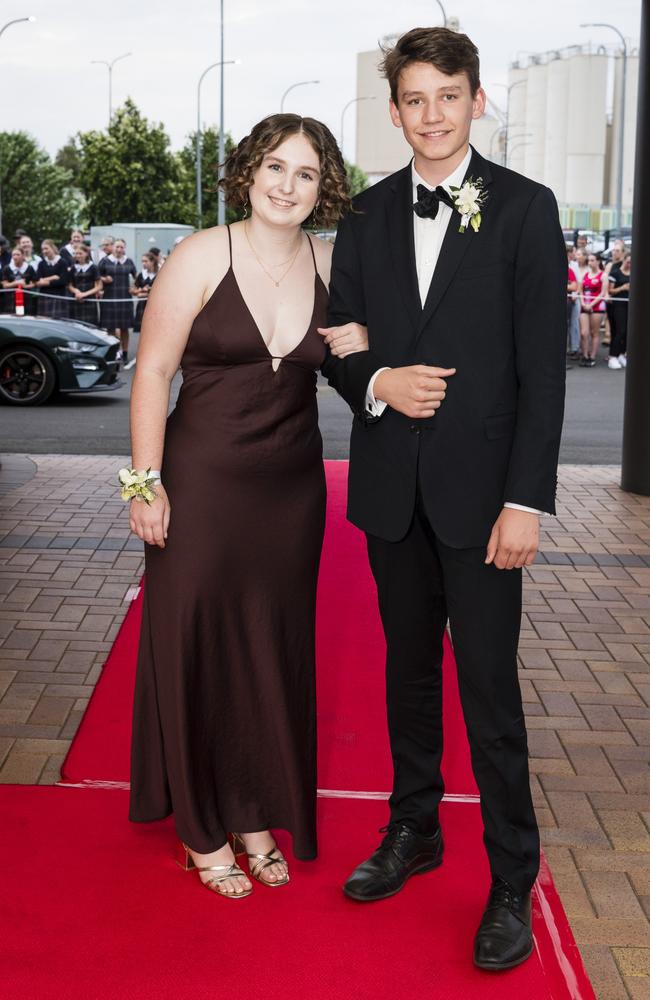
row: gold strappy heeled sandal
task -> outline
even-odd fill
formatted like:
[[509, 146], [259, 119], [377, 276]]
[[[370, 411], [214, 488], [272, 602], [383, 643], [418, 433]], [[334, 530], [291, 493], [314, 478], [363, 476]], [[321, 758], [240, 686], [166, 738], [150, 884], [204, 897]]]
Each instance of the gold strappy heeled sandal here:
[[[288, 871], [285, 876], [272, 881], [263, 876], [264, 871], [274, 864], [281, 863], [288, 864], [276, 844], [267, 854], [247, 854], [241, 834], [233, 834], [233, 849], [235, 856], [244, 852], [249, 860], [249, 869], [251, 877], [266, 886], [275, 887], [285, 885], [291, 880]], [[237, 849], [239, 843], [241, 850]]]
[[222, 874], [216, 876], [203, 883], [210, 890], [226, 898], [238, 899], [247, 897], [253, 892], [252, 888], [238, 893], [224, 891], [218, 886], [228, 878], [241, 877], [247, 878], [246, 874], [235, 861], [232, 865], [197, 866], [192, 857], [186, 844], [181, 843], [179, 849], [179, 855], [177, 862], [181, 868], [186, 871], [196, 870], [198, 872], [221, 872]]

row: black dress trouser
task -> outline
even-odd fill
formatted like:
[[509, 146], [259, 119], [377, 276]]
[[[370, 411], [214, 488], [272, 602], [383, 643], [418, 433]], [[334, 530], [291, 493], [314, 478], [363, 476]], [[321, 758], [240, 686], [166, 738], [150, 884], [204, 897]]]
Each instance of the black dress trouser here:
[[457, 664], [460, 696], [469, 740], [473, 770], [480, 792], [485, 844], [493, 877], [501, 876], [519, 892], [530, 890], [539, 869], [539, 835], [530, 791], [527, 739], [517, 672], [517, 649], [520, 627], [522, 582], [520, 570], [501, 570], [485, 564], [485, 548], [457, 549], [444, 545], [432, 530], [419, 495], [413, 520], [405, 539], [393, 543], [367, 534], [370, 564], [378, 589], [379, 607], [388, 648], [386, 669], [388, 724], [395, 780], [390, 801], [391, 822], [404, 822], [426, 833], [437, 825], [438, 805], [445, 791], [440, 769], [443, 746], [442, 719], [442, 642], [448, 620]]

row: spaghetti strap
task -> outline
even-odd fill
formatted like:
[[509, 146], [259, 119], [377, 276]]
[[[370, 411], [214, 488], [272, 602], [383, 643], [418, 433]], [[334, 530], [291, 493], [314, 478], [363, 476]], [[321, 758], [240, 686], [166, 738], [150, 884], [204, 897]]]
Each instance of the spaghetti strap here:
[[230, 224], [227, 224], [226, 228], [227, 228], [228, 237], [229, 245], [230, 265], [232, 268], [232, 241], [231, 237]]
[[318, 271], [311, 237], [308, 233], [307, 236], [313, 260], [315, 273], [318, 274]]

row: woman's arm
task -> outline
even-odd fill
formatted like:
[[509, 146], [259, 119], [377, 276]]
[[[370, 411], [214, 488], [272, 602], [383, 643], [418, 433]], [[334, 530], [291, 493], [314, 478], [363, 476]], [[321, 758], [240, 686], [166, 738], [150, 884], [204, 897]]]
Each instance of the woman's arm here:
[[[161, 468], [171, 381], [178, 369], [193, 321], [212, 291], [209, 285], [221, 270], [226, 273], [228, 262], [227, 236], [224, 227], [223, 233], [218, 230], [208, 230], [189, 237], [176, 249], [152, 291], [144, 317], [138, 351], [138, 363], [131, 393], [130, 417], [133, 467], [139, 470]], [[130, 526], [143, 541], [163, 547], [169, 521], [170, 506], [162, 483], [156, 487], [158, 498], [149, 506], [142, 502], [131, 501]]]
[[601, 277], [600, 291], [596, 297], [591, 301], [592, 310], [596, 310], [597, 305], [606, 300], [607, 296], [607, 288], [606, 283], [604, 277]]

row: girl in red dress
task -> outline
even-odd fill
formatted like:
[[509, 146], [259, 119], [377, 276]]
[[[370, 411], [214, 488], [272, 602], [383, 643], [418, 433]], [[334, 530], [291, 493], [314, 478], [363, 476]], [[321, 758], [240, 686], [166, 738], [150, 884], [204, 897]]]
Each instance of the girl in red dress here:
[[599, 258], [594, 254], [590, 254], [588, 258], [588, 270], [584, 275], [581, 282], [581, 306], [580, 325], [582, 358], [580, 364], [585, 367], [594, 367], [599, 347], [602, 318], [606, 308], [605, 301], [607, 288], [604, 273], [601, 268]]

